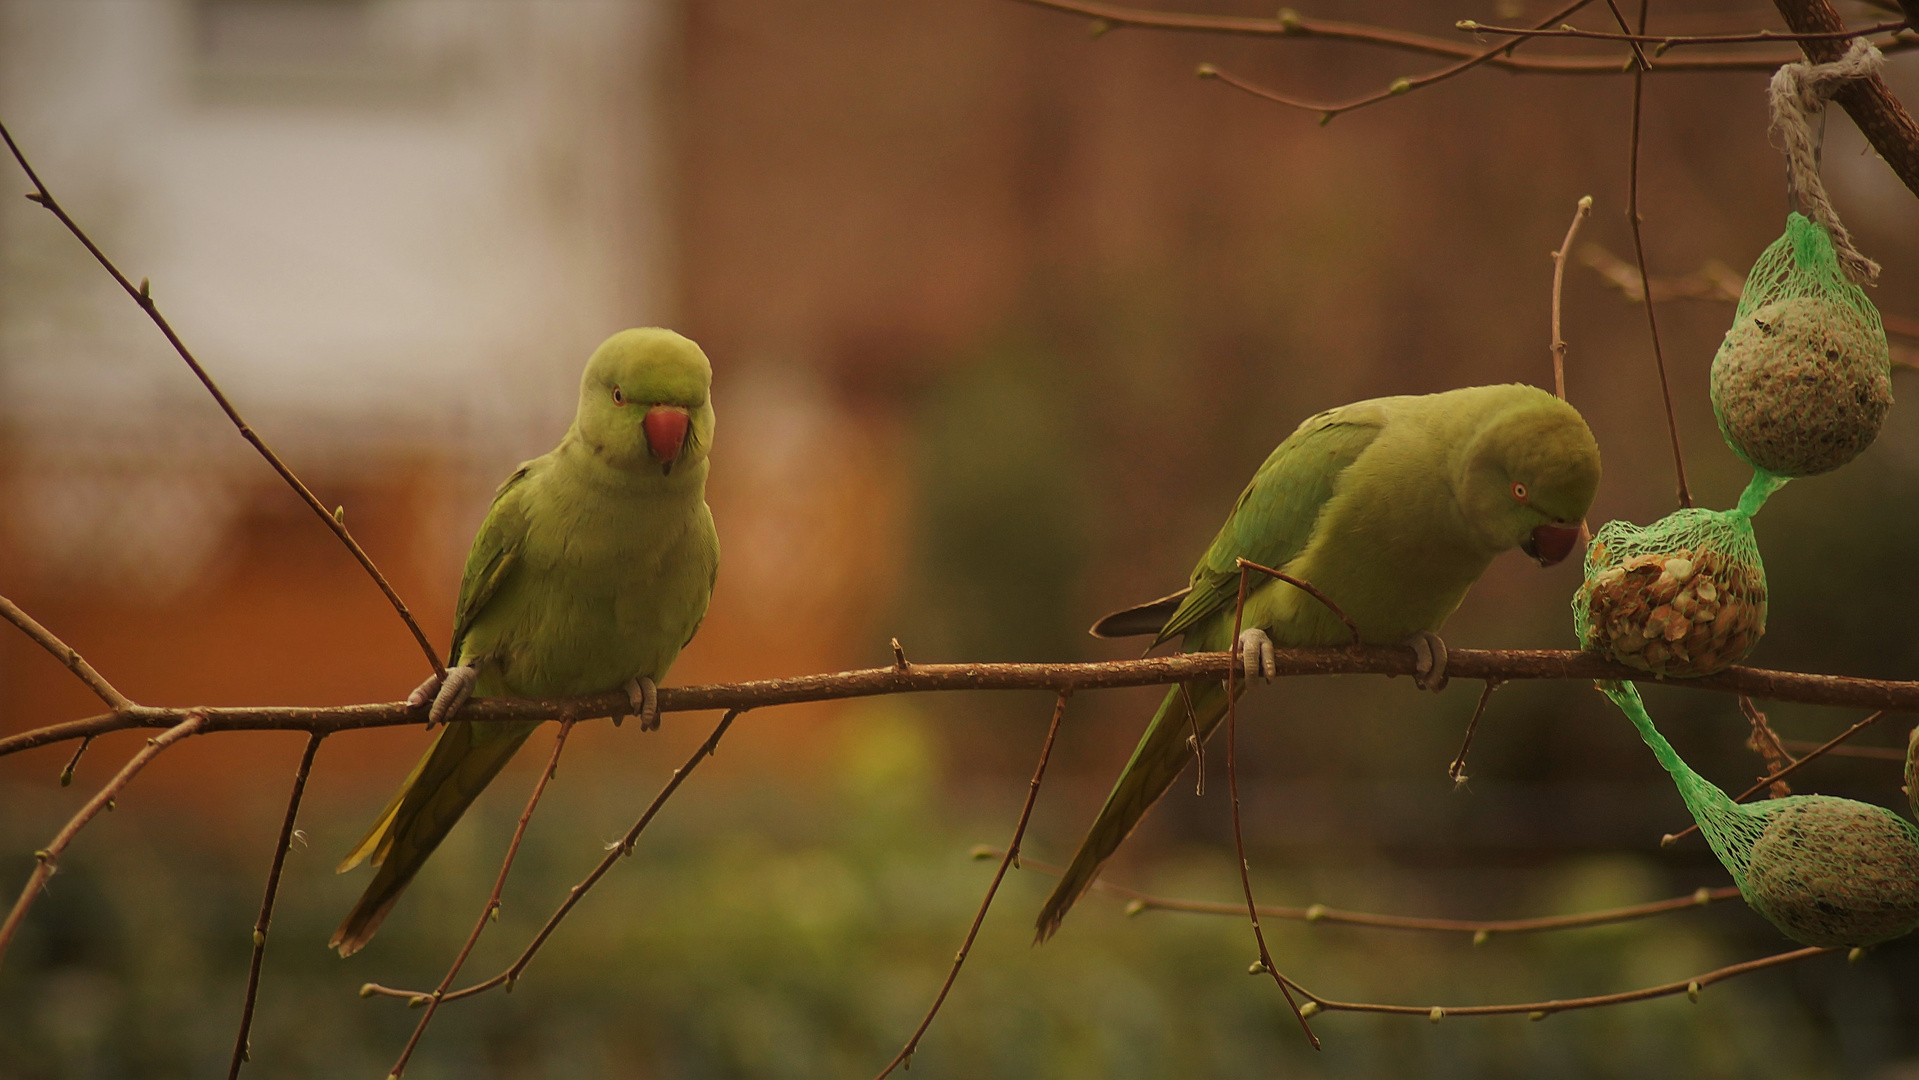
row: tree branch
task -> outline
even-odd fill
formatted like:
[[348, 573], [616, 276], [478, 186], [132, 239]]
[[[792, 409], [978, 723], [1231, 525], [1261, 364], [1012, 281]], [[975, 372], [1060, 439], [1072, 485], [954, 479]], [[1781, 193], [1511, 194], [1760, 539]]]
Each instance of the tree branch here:
[[1000, 885], [1009, 867], [1019, 865], [1021, 843], [1037, 798], [1055, 740], [1072, 691], [1064, 690], [1059, 693], [1033, 776], [1012, 837], [938, 994], [918, 1027], [902, 1049], [878, 1074], [877, 1080], [882, 1080], [904, 1064], [908, 1067], [921, 1039], [930, 1026], [955, 982]]
[[445, 666], [398, 594], [344, 525], [343, 515], [329, 511], [262, 438], [246, 423], [213, 379], [198, 362], [159, 311], [145, 279], [136, 287], [63, 209], [21, 151], [2, 122], [0, 137], [36, 190], [26, 197], [51, 212], [63, 224], [149, 317], [244, 438], [344, 544], [394, 607], [426, 656], [436, 674], [445, 675]]
[[[1876, 76], [1854, 81], [1838, 91], [1833, 97], [1847, 112], [1873, 147], [1913, 193], [1919, 196], [1919, 127], [1881, 77]], [[1774, 0], [1774, 5], [1795, 34], [1835, 34], [1845, 29], [1843, 19], [1827, 0]], [[1803, 42], [1804, 56], [1817, 62], [1831, 62], [1846, 54], [1851, 38], [1821, 37]]]
[[[603, 859], [584, 880], [570, 889], [566, 898], [511, 967], [498, 975], [458, 991], [436, 993], [440, 1002], [446, 1003], [485, 992], [503, 984], [509, 992], [545, 942], [572, 909], [621, 857], [630, 856], [639, 837], [664, 805], [701, 761], [712, 754], [720, 739], [744, 709], [734, 709], [728, 711], [703, 743], [671, 777], [642, 815], [620, 842], [609, 846]], [[361, 997], [383, 996], [403, 998], [412, 1006], [424, 1005], [434, 998], [434, 994], [392, 988], [370, 982], [360, 988]], [[471, 709], [472, 702], [462, 708]]]
[[0, 616], [11, 622], [58, 659], [111, 708], [118, 711], [134, 708], [135, 704], [116, 689], [74, 650], [5, 597], [0, 595]]
[[[1152, 10], [1089, 0], [1014, 0], [1034, 7], [1091, 18], [1096, 32], [1122, 28], [1266, 38], [1311, 39], [1359, 43], [1425, 55], [1461, 59], [1477, 56], [1484, 50], [1476, 45], [1387, 27], [1312, 18], [1284, 10], [1276, 17], [1217, 16]], [[1516, 57], [1504, 54], [1485, 61], [1488, 67], [1515, 73], [1563, 75], [1618, 75], [1624, 71], [1619, 57]], [[1737, 71], [1768, 72], [1800, 58], [1796, 52], [1762, 53], [1663, 59], [1656, 70], [1662, 72]], [[1877, 43], [1882, 52], [1890, 53], [1919, 47], [1919, 36], [1894, 34]]]
[[250, 1060], [249, 1033], [254, 1014], [268, 933], [286, 856], [291, 844], [298, 812], [317, 751], [325, 736], [315, 733], [309, 739], [296, 773], [289, 797], [287, 809], [267, 880], [261, 908], [254, 930], [252, 952], [241, 1020], [229, 1069], [228, 1080], [236, 1080], [245, 1061]]
[[185, 719], [148, 742], [58, 833], [46, 849], [35, 852], [37, 864], [15, 905], [0, 928], [0, 960], [4, 959], [9, 944], [48, 880], [56, 871], [59, 858], [81, 829], [101, 811], [111, 805], [116, 795], [156, 756], [178, 740], [202, 732], [206, 718], [200, 712], [189, 710]]
[[539, 777], [513, 833], [490, 896], [468, 938], [439, 985], [428, 997], [425, 1014], [420, 1019], [389, 1074], [389, 1080], [395, 1080], [402, 1076], [411, 1057], [461, 969], [468, 958], [489, 921], [496, 918], [505, 884], [531, 818], [557, 768], [557, 764], [572, 726], [571, 721], [561, 723], [549, 761]]
[[[1230, 666], [1242, 676], [1236, 652], [1214, 652], [1088, 663], [922, 664], [736, 683], [660, 689], [661, 712], [741, 709], [902, 693], [1025, 690], [1092, 690], [1224, 678]], [[1919, 713], [1919, 683], [1739, 667], [1701, 678], [1663, 680], [1590, 654], [1566, 650], [1456, 650], [1448, 650], [1448, 676], [1463, 680], [1628, 680], [1767, 700]], [[326, 733], [424, 723], [425, 707], [393, 702], [330, 707], [268, 706], [169, 708], [148, 706], [47, 726], [0, 739], [0, 756], [118, 730], [170, 727], [191, 714], [203, 717], [202, 733], [243, 730], [289, 730]], [[1274, 649], [1279, 676], [1414, 675], [1415, 654], [1403, 645]], [[558, 699], [476, 699], [464, 704], [456, 723], [582, 719], [614, 716], [631, 708], [623, 692]]]
[[[1460, 920], [1389, 915], [1344, 910], [1316, 903], [1305, 907], [1258, 905], [1259, 915], [1290, 920], [1396, 930], [1464, 933], [1473, 935], [1477, 945], [1493, 934], [1546, 932], [1596, 926], [1638, 919], [1739, 898], [1741, 894], [1735, 885], [1715, 888], [1700, 887], [1691, 894], [1643, 904], [1569, 915], [1503, 920]], [[1090, 888], [1128, 899], [1124, 910], [1129, 917], [1153, 910], [1238, 917], [1247, 913], [1244, 904], [1163, 897], [1097, 878]], [[1022, 856], [1021, 866], [1054, 876], [1063, 872], [1059, 866]], [[1001, 857], [1004, 850], [982, 844], [972, 849], [975, 858]]]
[[1294, 982], [1293, 987], [1309, 999], [1311, 1011], [1345, 1011], [1424, 1016], [1436, 1023], [1448, 1016], [1488, 1016], [1527, 1013], [1535, 1020], [1542, 1020], [1553, 1013], [1616, 1005], [1685, 993], [1695, 1001], [1701, 989], [1716, 982], [1826, 954], [1848, 951], [1841, 947], [1808, 947], [1717, 969], [1682, 982], [1674, 982], [1626, 992], [1582, 998], [1498, 1005], [1466, 1006], [1417, 1006], [1348, 1002], [1324, 998]]

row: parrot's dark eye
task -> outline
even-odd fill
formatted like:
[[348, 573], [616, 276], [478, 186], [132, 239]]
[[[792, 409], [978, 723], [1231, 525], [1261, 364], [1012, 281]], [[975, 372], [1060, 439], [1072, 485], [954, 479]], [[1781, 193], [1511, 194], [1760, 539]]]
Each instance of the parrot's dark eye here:
[[1523, 483], [1515, 482], [1512, 486], [1512, 494], [1515, 499], [1521, 502], [1527, 501], [1528, 495], [1528, 489]]
[[617, 406], [623, 406], [626, 402], [621, 388], [615, 385], [611, 391], [613, 403]]

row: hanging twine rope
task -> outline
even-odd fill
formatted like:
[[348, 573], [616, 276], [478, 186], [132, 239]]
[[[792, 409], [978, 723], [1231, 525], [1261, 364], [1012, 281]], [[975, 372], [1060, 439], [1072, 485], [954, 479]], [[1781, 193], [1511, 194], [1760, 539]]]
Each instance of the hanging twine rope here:
[[1878, 74], [1884, 56], [1864, 38], [1855, 38], [1844, 57], [1829, 63], [1798, 62], [1782, 66], [1770, 80], [1769, 95], [1772, 131], [1779, 137], [1788, 163], [1788, 190], [1799, 209], [1827, 230], [1837, 259], [1848, 279], [1857, 284], [1876, 282], [1880, 265], [1859, 252], [1831, 204], [1819, 174], [1819, 162], [1811, 121], [1822, 113], [1828, 101], [1846, 82]]

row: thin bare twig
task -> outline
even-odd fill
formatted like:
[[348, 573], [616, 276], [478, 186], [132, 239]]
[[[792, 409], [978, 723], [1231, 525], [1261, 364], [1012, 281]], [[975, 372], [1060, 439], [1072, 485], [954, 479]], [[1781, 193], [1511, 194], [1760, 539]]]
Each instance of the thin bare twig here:
[[135, 286], [62, 208], [12, 138], [4, 124], [0, 122], [0, 137], [36, 190], [27, 197], [52, 213], [101, 265], [149, 317], [244, 438], [344, 544], [390, 602], [416, 640], [436, 674], [445, 675], [444, 664], [400, 597], [336, 514], [328, 510], [261, 437], [247, 424], [227, 397], [184, 344], [154, 303], [146, 280]]
[[1310, 999], [1310, 1011], [1345, 1011], [1424, 1016], [1435, 1023], [1446, 1017], [1509, 1015], [1527, 1013], [1535, 1020], [1542, 1020], [1555, 1013], [1616, 1005], [1685, 993], [1695, 1000], [1704, 987], [1728, 979], [1826, 954], [1847, 952], [1844, 947], [1808, 947], [1723, 967], [1687, 980], [1619, 993], [1580, 998], [1500, 1005], [1464, 1006], [1418, 1006], [1344, 1002], [1319, 996], [1294, 983], [1294, 987]]
[[[1753, 728], [1746, 745], [1761, 755], [1770, 771], [1781, 771], [1796, 761], [1786, 751], [1770, 726], [1767, 718], [1747, 696], [1741, 695], [1738, 699], [1739, 708]], [[1792, 794], [1791, 787], [1783, 779], [1771, 783], [1771, 798], [1780, 798]]]
[[[1645, 67], [1635, 68], [1631, 129], [1628, 207], [1627, 214], [1633, 237], [1639, 278], [1642, 282], [1651, 280], [1647, 272], [1638, 201], [1642, 111]], [[1692, 500], [1686, 478], [1680, 438], [1653, 304], [1649, 297], [1644, 305], [1646, 311], [1674, 459], [1677, 484], [1677, 499], [1682, 507], [1692, 507]], [[1647, 0], [1641, 0], [1637, 32], [1644, 34], [1647, 17]], [[1615, 7], [1614, 12], [1623, 29], [1628, 29]]]
[[295, 825], [305, 786], [324, 735], [310, 735], [297, 770], [289, 796], [287, 809], [266, 883], [261, 909], [253, 933], [253, 946], [241, 1019], [228, 1074], [228, 1080], [236, 1080], [245, 1061], [250, 1060], [249, 1035], [255, 1009], [264, 955], [274, 906], [286, 856], [291, 846]]
[[[1259, 905], [1260, 915], [1297, 921], [1397, 930], [1471, 934], [1479, 944], [1494, 934], [1546, 932], [1597, 926], [1649, 917], [1738, 898], [1741, 894], [1735, 885], [1697, 889], [1691, 894], [1648, 903], [1570, 915], [1501, 920], [1460, 920], [1386, 915], [1340, 909], [1316, 903], [1305, 907]], [[1243, 904], [1162, 897], [1098, 878], [1089, 887], [1128, 899], [1124, 912], [1130, 916], [1153, 910], [1238, 917], [1245, 914]], [[1063, 871], [1057, 866], [1022, 856], [1021, 865], [1055, 877]], [[975, 857], [999, 857], [1004, 850], [982, 844], [974, 849]]]
[[[512, 965], [492, 978], [453, 992], [436, 991], [442, 1004], [482, 993], [503, 984], [509, 992], [546, 941], [572, 909], [621, 857], [631, 855], [637, 839], [700, 761], [712, 754], [718, 742], [738, 716], [746, 711], [744, 707], [728, 710], [708, 737], [675, 772], [621, 841], [609, 846], [603, 859], [586, 878], [570, 889], [567, 897]], [[426, 992], [397, 989], [370, 982], [361, 987], [361, 997], [383, 996], [400, 998], [425, 1005], [432, 995]]]
[[439, 985], [427, 998], [424, 1013], [389, 1073], [390, 1080], [402, 1076], [409, 1061], [448, 991], [488, 923], [497, 917], [505, 884], [531, 818], [557, 768], [557, 764], [573, 725], [573, 721], [563, 721], [560, 725], [549, 761], [541, 772], [513, 833], [488, 900], [467, 939]]
[[1566, 399], [1564, 366], [1568, 348], [1561, 331], [1561, 300], [1565, 262], [1574, 240], [1582, 224], [1591, 214], [1594, 199], [1589, 194], [1578, 201], [1574, 216], [1561, 247], [1551, 254], [1554, 264], [1551, 311], [1551, 351], [1553, 362], [1555, 393], [1562, 401]]
[[[1873, 713], [1825, 743], [1821, 744], [1793, 763], [1762, 778], [1735, 798], [1733, 802], [1743, 802], [1764, 788], [1782, 781], [1810, 762], [1823, 756], [1885, 716], [1885, 709]], [[1667, 834], [1661, 838], [1661, 847], [1668, 846], [1696, 831], [1698, 827], [1696, 823], [1675, 833]]]
[[1789, 41], [1793, 42], [1839, 40], [1882, 33], [1897, 34], [1906, 28], [1905, 21], [1885, 22], [1853, 30], [1799, 34], [1765, 29], [1748, 33], [1662, 36], [1583, 30], [1568, 26], [1540, 29], [1492, 26], [1468, 19], [1455, 24], [1457, 29], [1478, 34], [1494, 34], [1521, 39], [1562, 38], [1656, 45], [1659, 52], [1676, 47]]
[[121, 693], [74, 650], [4, 596], [0, 596], [0, 616], [12, 623], [56, 658], [112, 709], [119, 711], [133, 708], [135, 703]]
[[[1235, 849], [1245, 900], [1245, 910], [1249, 919], [1258, 950], [1258, 962], [1254, 970], [1270, 974], [1314, 1050], [1322, 1049], [1321, 1043], [1304, 1014], [1294, 1000], [1286, 978], [1279, 972], [1266, 943], [1250, 881], [1250, 870], [1244, 847], [1236, 769], [1236, 702], [1235, 669], [1229, 667], [1226, 674], [1227, 717], [1227, 771]], [[1232, 638], [1236, 643], [1242, 631], [1244, 607], [1248, 589], [1248, 573], [1255, 565], [1241, 559]]]
[[[1242, 571], [1253, 570], [1291, 585], [1305, 592], [1326, 608], [1346, 626], [1350, 633], [1350, 645], [1357, 646], [1361, 644], [1361, 634], [1355, 622], [1329, 597], [1311, 583], [1276, 569], [1258, 564], [1243, 558], [1236, 558], [1236, 564]], [[1236, 627], [1235, 640], [1239, 631]]]
[[1069, 689], [1058, 694], [1051, 719], [1015, 830], [940, 990], [918, 1027], [899, 1053], [881, 1070], [876, 1079], [881, 1080], [903, 1065], [908, 1065], [921, 1039], [930, 1026], [956, 980], [1009, 866], [1019, 866], [1020, 848], [1071, 693]]
[[1460, 748], [1447, 770], [1449, 777], [1456, 787], [1466, 783], [1468, 778], [1465, 772], [1465, 766], [1470, 747], [1478, 725], [1494, 692], [1502, 684], [1496, 679], [1487, 679], [1465, 731]]
[[[1707, 261], [1699, 271], [1680, 277], [1651, 279], [1651, 295], [1655, 302], [1675, 300], [1697, 300], [1737, 302], [1743, 290], [1745, 278], [1717, 259]], [[1619, 258], [1597, 243], [1588, 243], [1580, 249], [1579, 258], [1582, 263], [1597, 272], [1606, 284], [1619, 290], [1627, 300], [1636, 303], [1643, 302], [1647, 294], [1643, 279], [1634, 265]]]
[[[1236, 650], [1087, 663], [914, 664], [905, 672], [889, 667], [739, 683], [660, 689], [658, 700], [662, 712], [760, 707], [901, 693], [968, 691], [1102, 689], [1222, 678], [1239, 663]], [[119, 730], [167, 728], [190, 714], [204, 715], [203, 731], [288, 730], [325, 733], [420, 724], [420, 711], [399, 702], [326, 707], [272, 706], [165, 708], [147, 706], [50, 725], [0, 738], [0, 756]], [[1662, 681], [1670, 687], [1727, 694], [1747, 694], [1755, 699], [1919, 713], [1919, 681], [1893, 681], [1735, 666], [1712, 676]], [[1646, 673], [1585, 653], [1566, 650], [1448, 650], [1448, 675], [1464, 680], [1645, 680]], [[1350, 646], [1275, 648], [1275, 669], [1279, 676], [1413, 675], [1417, 659], [1406, 646]], [[560, 699], [487, 699], [467, 702], [456, 723], [576, 719], [612, 716], [631, 708], [623, 692]]]
[[[1827, 756], [1903, 762], [1907, 760], [1908, 755], [1906, 751], [1889, 747], [1869, 747], [1835, 746], [1826, 751]], [[1824, 744], [1801, 740], [1782, 739], [1779, 744], [1788, 751], [1810, 751], [1818, 748]]]
[[204, 717], [196, 712], [162, 734], [151, 739], [126, 764], [56, 835], [48, 847], [34, 853], [37, 864], [20, 896], [0, 928], [0, 959], [4, 959], [7, 948], [31, 908], [56, 870], [59, 858], [79, 832], [100, 812], [111, 804], [114, 799], [153, 758], [180, 739], [199, 733], [204, 724]]
[[70, 785], [78, 765], [81, 759], [93, 740], [93, 735], [83, 738], [59, 776], [60, 786], [65, 787]]
[[[1314, 103], [1290, 97], [1228, 74], [1211, 64], [1201, 64], [1197, 73], [1201, 78], [1216, 78], [1236, 88], [1277, 103], [1319, 114], [1322, 126], [1336, 116], [1444, 81], [1491, 62], [1514, 47], [1516, 43], [1503, 43], [1488, 49], [1478, 50], [1456, 64], [1424, 75], [1398, 78], [1384, 90], [1338, 103]], [[1543, 20], [1539, 26], [1548, 26], [1569, 16], [1593, 1], [1575, 0], [1571, 4]]]
[[[1096, 33], [1122, 28], [1249, 37], [1353, 42], [1424, 55], [1460, 59], [1478, 56], [1483, 49], [1460, 41], [1386, 27], [1313, 18], [1284, 9], [1275, 17], [1230, 16], [1152, 10], [1089, 0], [1017, 0], [1030, 6], [1091, 18]], [[1558, 75], [1618, 75], [1622, 71], [1617, 57], [1562, 56], [1546, 57], [1516, 57], [1502, 54], [1485, 62], [1488, 67], [1512, 73]], [[1658, 69], [1663, 72], [1690, 71], [1769, 71], [1800, 58], [1796, 51], [1680, 58], [1663, 62]], [[1879, 41], [1878, 48], [1889, 53], [1919, 46], [1919, 38], [1894, 34]]]

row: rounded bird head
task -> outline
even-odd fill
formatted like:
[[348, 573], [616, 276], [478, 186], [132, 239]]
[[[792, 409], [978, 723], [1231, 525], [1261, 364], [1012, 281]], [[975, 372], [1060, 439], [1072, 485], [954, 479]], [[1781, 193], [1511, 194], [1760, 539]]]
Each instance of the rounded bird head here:
[[1594, 497], [1601, 474], [1598, 445], [1580, 414], [1570, 405], [1535, 387], [1515, 387], [1511, 404], [1490, 415], [1471, 441], [1460, 486], [1460, 501], [1472, 528], [1495, 551], [1518, 547], [1544, 567], [1554, 565], [1572, 553], [1585, 531], [1584, 519]]
[[704, 462], [711, 446], [716, 420], [710, 399], [711, 363], [692, 340], [663, 327], [622, 330], [601, 344], [589, 360], [582, 379], [575, 425], [581, 439], [595, 455], [622, 469], [657, 469], [663, 476]]

